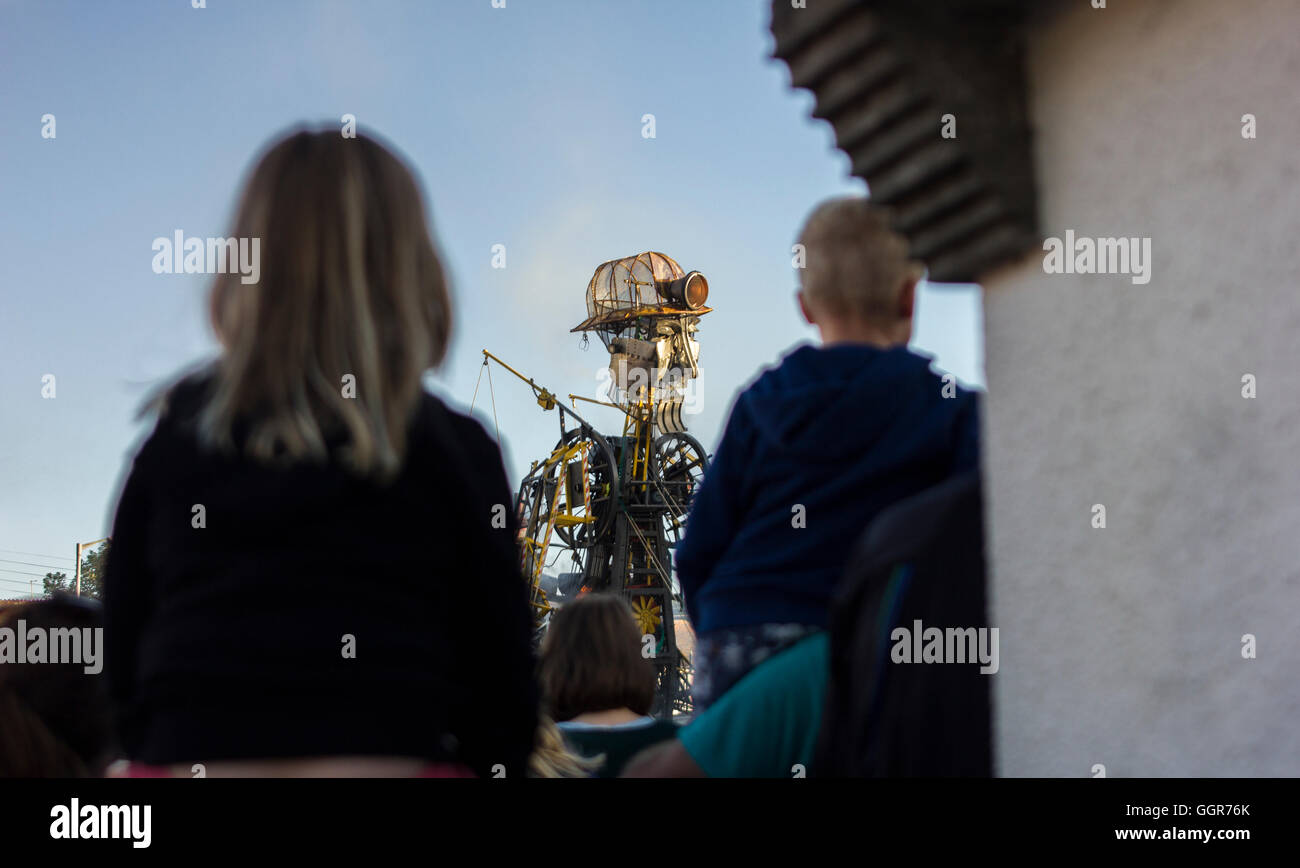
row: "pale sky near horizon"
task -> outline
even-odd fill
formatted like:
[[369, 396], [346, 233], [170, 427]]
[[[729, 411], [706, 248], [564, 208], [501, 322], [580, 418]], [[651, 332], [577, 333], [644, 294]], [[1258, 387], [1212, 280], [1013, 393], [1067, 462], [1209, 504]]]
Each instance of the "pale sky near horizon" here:
[[[606, 354], [594, 337], [585, 353], [569, 329], [585, 317], [583, 291], [600, 261], [656, 249], [709, 276], [713, 312], [701, 321], [702, 412], [690, 418], [691, 431], [712, 450], [737, 389], [814, 332], [796, 314], [790, 246], [804, 217], [821, 198], [866, 190], [835, 146], [829, 124], [810, 119], [811, 95], [790, 89], [787, 67], [771, 59], [768, 0], [589, 3], [581, 0], [511, 0], [500, 10], [486, 0], [384, 2], [212, 0], [196, 11], [187, 0], [108, 3], [0, 1], [0, 263], [0, 598], [22, 593], [51, 566], [71, 572], [73, 544], [107, 535], [123, 469], [147, 430], [134, 416], [147, 391], [217, 349], [203, 312], [207, 276], [152, 273], [152, 239], [179, 231], [198, 237], [227, 235], [235, 196], [250, 161], [269, 139], [298, 122], [336, 124], [345, 112], [398, 148], [421, 178], [456, 301], [455, 337], [446, 364], [430, 385], [453, 405], [469, 406], [485, 347], [559, 394], [594, 394]], [[922, 287], [913, 344], [969, 385], [983, 386], [979, 290], [972, 286]], [[501, 436], [512, 485], [555, 444], [558, 418], [538, 409], [527, 389], [498, 368], [492, 371]], [[589, 407], [579, 412], [611, 430], [620, 424], [615, 411]], [[485, 380], [475, 414], [494, 430]], [[57, 138], [41, 138], [42, 115], [55, 115]], [[494, 244], [506, 246], [506, 269], [491, 267]], [[56, 375], [56, 398], [41, 397], [45, 374]], [[655, 139], [641, 137], [646, 113], [655, 115]]]

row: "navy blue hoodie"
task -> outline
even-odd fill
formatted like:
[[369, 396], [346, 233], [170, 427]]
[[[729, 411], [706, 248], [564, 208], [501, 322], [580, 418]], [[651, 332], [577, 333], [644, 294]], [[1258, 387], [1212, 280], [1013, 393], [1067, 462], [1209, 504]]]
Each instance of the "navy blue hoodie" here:
[[684, 537], [676, 549], [676, 569], [688, 611], [697, 632], [767, 623], [796, 623], [826, 626], [831, 595], [845, 569], [853, 543], [880, 509], [978, 464], [978, 424], [974, 392], [945, 384], [929, 367], [930, 360], [900, 346], [888, 349], [848, 344], [826, 347], [800, 346], [738, 396], [720, 444], [693, 503]]

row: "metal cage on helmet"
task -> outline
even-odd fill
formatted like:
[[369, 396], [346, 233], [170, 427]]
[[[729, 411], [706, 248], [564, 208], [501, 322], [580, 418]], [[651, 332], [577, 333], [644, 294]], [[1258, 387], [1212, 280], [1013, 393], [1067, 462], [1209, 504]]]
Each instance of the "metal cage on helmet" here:
[[708, 295], [708, 282], [699, 271], [686, 272], [674, 259], [659, 252], [649, 251], [637, 255], [603, 262], [595, 271], [586, 290], [587, 318], [571, 331], [597, 331], [608, 346], [608, 336], [622, 331], [636, 318], [670, 315], [700, 315], [712, 310], [704, 305]]

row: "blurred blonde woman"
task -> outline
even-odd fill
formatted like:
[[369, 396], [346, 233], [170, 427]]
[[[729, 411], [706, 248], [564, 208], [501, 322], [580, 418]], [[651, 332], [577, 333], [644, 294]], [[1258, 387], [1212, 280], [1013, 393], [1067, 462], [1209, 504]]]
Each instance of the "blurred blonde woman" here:
[[190, 774], [194, 763], [204, 763], [207, 775], [487, 775], [496, 764], [521, 777], [533, 746], [536, 712], [529, 616], [513, 541], [515, 527], [493, 528], [492, 517], [514, 513], [499, 450], [480, 425], [424, 391], [421, 377], [443, 359], [453, 324], [450, 295], [414, 175], [390, 149], [364, 134], [349, 139], [328, 129], [296, 131], [274, 142], [255, 164], [240, 197], [232, 237], [260, 240], [260, 281], [245, 285], [237, 268], [215, 276], [208, 305], [221, 356], [164, 391], [155, 428], [129, 468], [118, 506], [105, 580], [106, 672], [132, 774]]

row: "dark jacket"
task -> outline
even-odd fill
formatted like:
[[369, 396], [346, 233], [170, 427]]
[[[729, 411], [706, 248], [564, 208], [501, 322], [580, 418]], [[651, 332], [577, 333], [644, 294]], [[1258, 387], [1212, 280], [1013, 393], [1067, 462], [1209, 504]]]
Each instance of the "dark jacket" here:
[[[483, 775], [498, 762], [520, 777], [533, 742], [536, 712], [530, 616], [514, 541], [512, 501], [499, 451], [478, 423], [425, 394], [411, 426], [407, 460], [397, 479], [384, 486], [358, 478], [332, 463], [276, 468], [199, 448], [193, 425], [206, 387], [200, 378], [176, 387], [163, 416], [135, 459], [119, 503], [104, 583], [106, 671], [127, 756], [146, 763], [336, 755], [395, 755], [464, 762]], [[503, 504], [510, 527], [492, 528], [493, 506]], [[203, 505], [206, 527], [196, 529], [196, 505]], [[350, 640], [356, 657], [343, 657]]]
[[853, 540], [881, 509], [978, 463], [976, 400], [972, 392], [945, 383], [929, 368], [929, 360], [901, 346], [885, 350], [865, 345], [805, 346], [790, 352], [778, 367], [768, 370], [737, 398], [721, 441], [694, 502], [676, 558], [677, 572], [691, 619], [699, 632], [764, 623], [800, 623], [825, 627], [832, 591], [843, 573]]
[[[830, 679], [813, 773], [819, 776], [906, 777], [991, 776], [993, 765], [991, 730], [991, 674], [982, 674], [980, 662], [943, 663], [897, 660], [894, 653], [900, 642], [916, 643], [915, 629], [964, 630], [988, 627], [981, 488], [978, 474], [971, 471], [883, 511], [862, 538], [832, 608]], [[962, 655], [968, 661], [976, 658], [968, 642]], [[908, 634], [894, 634], [895, 628], [907, 628]]]

